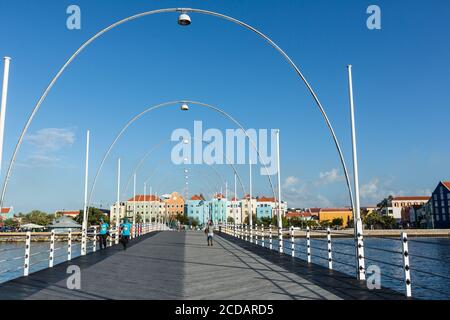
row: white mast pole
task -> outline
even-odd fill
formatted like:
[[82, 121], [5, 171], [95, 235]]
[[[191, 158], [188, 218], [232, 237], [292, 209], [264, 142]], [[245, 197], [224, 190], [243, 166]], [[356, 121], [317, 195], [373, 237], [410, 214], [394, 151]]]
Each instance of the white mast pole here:
[[355, 243], [357, 255], [356, 254], [357, 264], [357, 276], [359, 280], [365, 280], [365, 263], [364, 258], [363, 235], [363, 228], [360, 213], [359, 183], [356, 138], [354, 111], [353, 89], [352, 78], [352, 66], [348, 64], [348, 74], [349, 96], [350, 107], [351, 125], [352, 142], [353, 160], [353, 169], [355, 200], [353, 211], [355, 235]]
[[87, 202], [88, 200], [88, 180], [89, 158], [89, 154], [90, 136], [90, 132], [91, 131], [87, 130], [86, 139], [86, 145], [85, 170], [84, 193], [83, 219], [82, 226], [82, 240], [81, 255], [86, 255], [87, 252], [86, 248], [87, 242], [87, 228], [88, 222], [87, 224], [88, 214]]

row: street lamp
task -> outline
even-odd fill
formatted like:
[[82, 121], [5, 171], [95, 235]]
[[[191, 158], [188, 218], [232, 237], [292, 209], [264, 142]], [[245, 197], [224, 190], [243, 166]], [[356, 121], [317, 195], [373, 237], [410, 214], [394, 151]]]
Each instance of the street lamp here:
[[181, 13], [178, 19], [178, 24], [182, 26], [187, 26], [191, 24], [191, 19], [189, 15], [185, 13]]
[[183, 111], [188, 111], [189, 110], [189, 106], [185, 103], [182, 104], [180, 109]]

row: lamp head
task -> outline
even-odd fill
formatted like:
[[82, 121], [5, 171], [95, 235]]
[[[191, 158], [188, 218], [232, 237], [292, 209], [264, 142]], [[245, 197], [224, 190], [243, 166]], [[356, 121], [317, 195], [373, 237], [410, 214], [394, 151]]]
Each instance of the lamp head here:
[[185, 103], [184, 102], [181, 106], [181, 110], [184, 111], [188, 111], [189, 110], [189, 106]]
[[189, 15], [185, 13], [181, 13], [178, 19], [178, 24], [182, 26], [187, 26], [191, 24], [191, 19]]

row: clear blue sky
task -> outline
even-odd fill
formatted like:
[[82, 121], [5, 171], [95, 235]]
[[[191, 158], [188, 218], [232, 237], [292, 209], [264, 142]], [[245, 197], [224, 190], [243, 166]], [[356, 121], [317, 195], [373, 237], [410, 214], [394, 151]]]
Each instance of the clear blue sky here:
[[[448, 135], [450, 89], [450, 3], [445, 0], [423, 1], [254, 1], [155, 1], [105, 0], [49, 1], [0, 0], [0, 55], [12, 57], [2, 178], [21, 130], [36, 101], [50, 80], [70, 55], [95, 32], [118, 20], [139, 12], [166, 7], [192, 7], [216, 11], [238, 18], [256, 27], [276, 41], [300, 67], [318, 94], [338, 134], [349, 166], [351, 161], [346, 65], [353, 64], [360, 167], [360, 179], [363, 205], [375, 203], [388, 194], [420, 195], [429, 193], [439, 181], [450, 178], [450, 142]], [[92, 141], [91, 180], [108, 145], [127, 120], [149, 106], [170, 100], [187, 99], [200, 101], [221, 107], [249, 128], [281, 128], [281, 140], [283, 193], [290, 206], [341, 206], [349, 203], [337, 155], [324, 123], [304, 85], [275, 51], [255, 35], [231, 23], [209, 16], [192, 14], [192, 25], [186, 28], [177, 26], [177, 14], [167, 13], [132, 21], [104, 35], [85, 50], [66, 71], [44, 102], [29, 131], [11, 178], [5, 204], [24, 212], [34, 208], [51, 211], [58, 209], [77, 209], [82, 208], [85, 130], [90, 128]], [[187, 113], [176, 112], [175, 107], [151, 113], [140, 120], [122, 137], [105, 166], [93, 199], [95, 204], [109, 205], [115, 200], [116, 158], [122, 157], [123, 189], [136, 163], [154, 144], [167, 139], [174, 128], [193, 128], [193, 120], [202, 120], [207, 128], [234, 128], [232, 124], [219, 115], [196, 108]], [[160, 193], [184, 189], [183, 167], [170, 164], [170, 144], [165, 144], [146, 161], [139, 174], [138, 184], [140, 191], [145, 180]], [[232, 189], [232, 174], [228, 166], [209, 167], [205, 165], [192, 167], [190, 193], [219, 189], [226, 179]], [[66, 27], [66, 7], [76, 3], [81, 9], [82, 29], [69, 31]], [[381, 6], [382, 30], [368, 30], [366, 9], [371, 3]], [[269, 195], [268, 178], [255, 176], [255, 194]], [[247, 186], [248, 168], [242, 164], [238, 169]], [[123, 198], [132, 195], [130, 187]]]

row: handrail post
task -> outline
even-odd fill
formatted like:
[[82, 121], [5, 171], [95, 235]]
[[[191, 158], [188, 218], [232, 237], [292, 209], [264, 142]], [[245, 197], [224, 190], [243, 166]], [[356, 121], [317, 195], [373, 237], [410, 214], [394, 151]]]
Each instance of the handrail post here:
[[327, 237], [328, 255], [328, 259], [329, 269], [331, 270], [333, 269], [332, 256], [331, 236], [331, 231], [329, 226], [327, 229]]
[[113, 230], [111, 226], [109, 233], [108, 242], [109, 247], [113, 246], [112, 245], [112, 242]]
[[283, 241], [282, 228], [280, 227], [278, 228], [279, 236], [279, 246], [278, 244], [279, 249], [279, 253], [283, 253], [284, 252], [283, 247]]
[[408, 242], [407, 233], [403, 232], [401, 237], [402, 243], [402, 250], [404, 269], [404, 276], [405, 282], [406, 296], [411, 298], [412, 294], [411, 286], [410, 265], [409, 257]]
[[85, 226], [85, 224], [83, 221], [82, 234], [81, 250], [81, 254], [82, 256], [86, 255], [87, 251], [87, 247], [86, 249], [87, 243], [87, 230]]
[[311, 251], [310, 234], [310, 227], [308, 226], [306, 230], [307, 249], [307, 259], [308, 263], [311, 263]]
[[69, 229], [68, 234], [68, 243], [67, 256], [67, 260], [70, 261], [72, 257], [72, 249], [71, 251], [72, 243], [72, 236], [71, 229]]
[[29, 274], [30, 260], [31, 242], [31, 233], [29, 230], [26, 234], [25, 250], [24, 263], [24, 276], [28, 276]]
[[116, 245], [119, 244], [119, 229], [120, 227], [117, 223], [115, 226], [115, 243]]
[[52, 268], [54, 265], [54, 259], [55, 241], [55, 231], [53, 230], [51, 231], [50, 242], [49, 260], [49, 268]]
[[295, 257], [295, 245], [294, 232], [294, 228], [295, 227], [291, 226], [291, 256], [294, 257]]
[[254, 228], [255, 230], [255, 244], [258, 245], [258, 232], [259, 234], [258, 226], [256, 223]]
[[264, 224], [261, 225], [262, 230], [262, 234], [261, 245], [263, 247], [265, 247], [265, 238], [264, 240], [265, 233], [264, 235], [265, 231], [264, 228]]
[[273, 249], [272, 236], [272, 226], [270, 223], [269, 228], [269, 249], [271, 250]]
[[253, 243], [253, 224], [249, 224], [249, 233], [250, 243]]
[[97, 244], [97, 228], [98, 227], [94, 226], [93, 244], [92, 251], [95, 252], [96, 252]]

